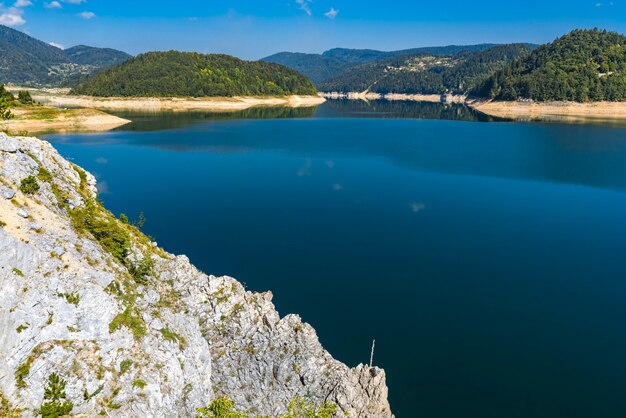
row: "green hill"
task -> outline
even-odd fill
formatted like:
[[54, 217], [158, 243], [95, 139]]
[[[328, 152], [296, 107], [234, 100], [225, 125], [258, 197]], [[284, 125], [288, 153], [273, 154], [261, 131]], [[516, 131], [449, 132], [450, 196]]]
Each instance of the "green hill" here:
[[78, 45], [63, 51], [65, 56], [69, 58], [74, 63], [82, 65], [87, 65], [101, 68], [110, 67], [121, 63], [131, 58], [131, 56], [124, 52], [109, 48], [98, 48], [82, 45]]
[[73, 93], [102, 97], [123, 96], [152, 97], [197, 97], [285, 95], [312, 95], [317, 93], [314, 85], [305, 77], [296, 71], [278, 64], [263, 62], [250, 62], [226, 55], [209, 55], [172, 51], [167, 52], [151, 52], [140, 55], [120, 65], [101, 72], [81, 83], [73, 89]]
[[528, 56], [497, 72], [472, 92], [475, 96], [501, 100], [531, 99], [537, 101], [575, 101], [579, 102], [598, 101], [626, 101], [626, 37], [620, 33], [595, 30], [576, 30], [558, 39], [552, 43], [542, 46]]
[[0, 83], [8, 83], [34, 85], [60, 85], [73, 78], [83, 76], [118, 63], [130, 58], [128, 54], [115, 50], [87, 47], [81, 46], [63, 50], [33, 38], [22, 32], [0, 25]]
[[380, 51], [368, 49], [358, 49], [336, 48], [326, 51], [321, 54], [313, 54], [282, 52], [262, 59], [261, 61], [278, 63], [297, 70], [309, 78], [318, 86], [324, 82], [351, 68], [355, 68], [364, 64], [390, 59], [401, 56], [422, 54], [443, 55], [449, 55], [465, 51], [471, 52], [485, 50], [495, 45], [492, 44], [481, 44], [477, 45], [455, 45], [418, 48], [394, 51]]
[[474, 51], [447, 49], [434, 50], [440, 53], [422, 52], [400, 56], [389, 59], [361, 65], [344, 71], [320, 84], [320, 89], [324, 91], [349, 92], [359, 92], [366, 91], [384, 94], [390, 93], [411, 94], [441, 94], [446, 93], [463, 94], [473, 89], [496, 71], [508, 65], [516, 59], [530, 54], [533, 46], [525, 44], [496, 45], [487, 49]]

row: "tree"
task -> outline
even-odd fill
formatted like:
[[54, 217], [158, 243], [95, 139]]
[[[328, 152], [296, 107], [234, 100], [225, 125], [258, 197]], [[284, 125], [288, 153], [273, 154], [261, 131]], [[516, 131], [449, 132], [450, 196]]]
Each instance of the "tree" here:
[[27, 91], [22, 90], [18, 92], [18, 101], [22, 104], [26, 105], [30, 105], [34, 103], [32, 97], [28, 91]]
[[48, 384], [45, 389], [44, 394], [44, 400], [48, 401], [43, 403], [40, 409], [40, 413], [43, 418], [58, 418], [69, 414], [73, 408], [73, 403], [67, 400], [65, 390], [66, 382], [59, 377], [56, 373], [52, 373], [49, 377]]

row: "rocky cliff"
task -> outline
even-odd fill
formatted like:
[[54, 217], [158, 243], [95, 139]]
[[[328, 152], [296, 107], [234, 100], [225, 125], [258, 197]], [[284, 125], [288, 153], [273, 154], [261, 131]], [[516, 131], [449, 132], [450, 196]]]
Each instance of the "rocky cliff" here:
[[194, 417], [196, 410], [224, 397], [233, 400], [236, 409], [250, 416], [281, 416], [295, 400], [303, 400], [307, 407], [336, 406], [336, 416], [391, 418], [384, 370], [361, 365], [352, 369], [339, 362], [323, 349], [313, 328], [293, 314], [281, 318], [272, 304], [272, 293], [250, 293], [234, 278], [209, 276], [197, 270], [186, 257], [169, 255], [124, 219], [116, 219], [98, 203], [94, 177], [61, 157], [49, 143], [35, 138], [0, 136], [0, 416], [36, 416], [43, 412], [60, 415], [126, 417]]

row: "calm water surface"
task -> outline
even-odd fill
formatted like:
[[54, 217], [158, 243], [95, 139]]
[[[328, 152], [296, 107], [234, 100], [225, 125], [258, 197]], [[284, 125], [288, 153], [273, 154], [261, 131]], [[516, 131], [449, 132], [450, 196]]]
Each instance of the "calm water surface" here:
[[257, 291], [273, 290], [276, 307], [283, 314], [296, 312], [313, 325], [330, 353], [351, 366], [368, 361], [372, 338], [377, 338], [376, 364], [387, 369], [391, 406], [398, 417], [626, 417], [626, 130], [624, 126], [508, 123], [492, 121], [463, 107], [393, 103], [355, 103], [331, 102], [315, 110], [255, 110], [229, 115], [129, 115], [137, 122], [116, 131], [100, 134], [51, 135], [47, 137], [62, 154], [96, 174], [100, 182], [101, 196], [109, 210], [136, 218], [142, 210], [148, 219], [144, 229], [169, 251], [186, 255], [207, 273], [233, 275]]

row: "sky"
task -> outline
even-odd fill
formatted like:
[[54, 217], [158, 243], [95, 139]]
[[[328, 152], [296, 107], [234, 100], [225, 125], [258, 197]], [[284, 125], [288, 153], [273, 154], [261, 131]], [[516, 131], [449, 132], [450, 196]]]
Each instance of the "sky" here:
[[522, 42], [546, 43], [573, 29], [598, 27], [626, 33], [626, 0], [530, 0], [524, 1], [508, 0], [449, 0], [445, 1], [395, 0], [71, 0], [0, 0], [0, 22], [49, 43], [65, 48], [79, 44], [120, 49], [133, 54], [149, 51], [174, 49], [207, 53], [226, 53], [246, 59], [257, 59], [282, 51], [319, 53], [335, 47], [393, 50], [435, 45]]

